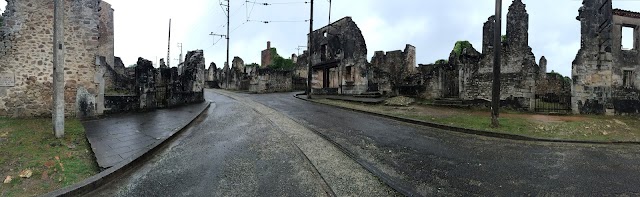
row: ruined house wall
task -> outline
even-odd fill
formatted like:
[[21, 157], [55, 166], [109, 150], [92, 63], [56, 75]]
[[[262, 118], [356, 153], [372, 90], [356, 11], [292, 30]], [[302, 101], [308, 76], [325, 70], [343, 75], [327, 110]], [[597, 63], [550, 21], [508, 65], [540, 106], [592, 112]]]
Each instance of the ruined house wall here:
[[422, 76], [422, 82], [425, 86], [425, 90], [420, 97], [428, 99], [435, 99], [443, 97], [442, 92], [442, 82], [441, 78], [442, 68], [445, 65], [439, 64], [430, 64], [428, 65], [419, 65], [419, 69]]
[[[511, 97], [517, 97], [523, 107], [530, 107], [532, 98], [535, 96], [535, 86], [541, 75], [542, 69], [538, 65], [532, 50], [528, 45], [528, 15], [526, 11], [526, 6], [519, 0], [514, 0], [507, 15], [507, 41], [502, 43], [501, 80], [501, 100]], [[461, 66], [460, 93], [460, 98], [467, 100], [480, 99], [491, 100], [493, 76], [493, 64], [494, 60], [493, 51], [493, 36], [495, 17], [490, 17], [488, 21], [484, 24], [482, 55], [477, 54], [476, 49], [467, 49], [467, 55], [462, 55], [457, 59], [449, 60]]]
[[[367, 73], [367, 50], [365, 41], [360, 30], [355, 22], [349, 17], [345, 17], [329, 25], [312, 32], [313, 42], [310, 54], [313, 67], [312, 89], [312, 93], [319, 94], [330, 92], [345, 94], [360, 94], [366, 92], [368, 87]], [[325, 67], [329, 73], [329, 87], [323, 87], [323, 79], [322, 74], [326, 72]], [[351, 75], [347, 75], [349, 71]]]
[[271, 69], [265, 68], [267, 69], [258, 69], [256, 76], [252, 78], [250, 87], [248, 91], [255, 93], [263, 93], [284, 92], [288, 92], [293, 90], [292, 71], [279, 71]]
[[399, 50], [386, 52], [380, 51], [375, 52], [370, 65], [372, 72], [369, 81], [372, 85], [377, 84], [379, 92], [383, 94], [388, 93], [397, 93], [399, 86], [408, 85], [414, 85], [411, 81], [407, 82], [406, 79], [411, 76], [417, 74], [418, 70], [416, 66], [416, 49], [414, 46], [407, 44], [404, 51]]
[[111, 6], [111, 5], [101, 0], [99, 7], [99, 24], [98, 31], [99, 29], [98, 50], [98, 55], [106, 57], [106, 63], [113, 69], [115, 69], [114, 39], [114, 11]]
[[269, 40], [267, 43], [267, 48], [261, 52], [261, 68], [265, 68], [271, 65], [272, 60], [272, 56], [271, 51], [272, 50], [271, 46], [271, 42]]
[[[5, 22], [1, 28], [0, 43], [0, 74], [15, 79], [12, 84], [0, 87], [0, 116], [26, 117], [31, 116], [50, 116], [52, 107], [53, 40], [53, 1], [27, 0], [7, 0], [7, 9], [3, 15]], [[99, 28], [100, 16], [99, 9], [102, 1], [96, 0], [77, 0], [65, 2], [65, 104], [65, 115], [70, 116], [88, 116], [95, 115], [97, 106], [96, 99], [99, 93], [99, 87], [100, 77], [95, 64], [99, 46]]]
[[573, 81], [572, 92], [572, 108], [574, 113], [590, 113], [601, 114], [605, 112], [605, 104], [611, 97], [613, 76], [613, 57], [612, 53], [613, 47], [611, 34], [613, 27], [612, 5], [611, 1], [605, 0], [585, 0], [577, 18], [581, 24], [581, 48], [578, 52], [575, 59], [572, 64], [572, 77]]
[[204, 58], [202, 50], [188, 51], [184, 64], [182, 74], [178, 74], [178, 67], [169, 68], [165, 67], [161, 68], [154, 68], [152, 62], [143, 58], [139, 58], [135, 67], [129, 69], [135, 73], [126, 80], [131, 80], [135, 87], [132, 95], [109, 95], [105, 96], [105, 113], [114, 113], [136, 111], [144, 111], [153, 110], [159, 108], [168, 108], [186, 104], [204, 102]]
[[[612, 35], [613, 33], [612, 52], [614, 63], [612, 69], [612, 85], [617, 91], [614, 92], [626, 92], [622, 89], [628, 88], [640, 90], [640, 64], [640, 52], [638, 47], [640, 46], [640, 13], [635, 13], [628, 11], [620, 10], [614, 9]], [[629, 50], [622, 50], [622, 27], [629, 27], [634, 29], [633, 48]], [[632, 71], [632, 77], [631, 84], [625, 87], [623, 76], [624, 78], [624, 71]]]

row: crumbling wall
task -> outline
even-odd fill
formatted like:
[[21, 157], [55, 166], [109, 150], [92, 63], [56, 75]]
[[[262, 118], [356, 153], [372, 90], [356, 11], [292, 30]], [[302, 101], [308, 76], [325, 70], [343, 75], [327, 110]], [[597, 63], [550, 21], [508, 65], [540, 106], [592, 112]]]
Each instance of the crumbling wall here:
[[[535, 88], [537, 82], [544, 71], [538, 65], [532, 50], [528, 45], [528, 15], [526, 11], [526, 6], [519, 0], [514, 0], [507, 15], [507, 41], [502, 43], [501, 80], [501, 101], [511, 97], [516, 98], [524, 109], [530, 106], [535, 95]], [[460, 98], [467, 100], [482, 99], [491, 100], [493, 77], [493, 64], [494, 60], [493, 51], [493, 41], [495, 17], [491, 16], [484, 25], [482, 54], [480, 54], [472, 47], [465, 50], [463, 55], [450, 59], [450, 62], [460, 65], [461, 70], [460, 89]]]
[[[53, 1], [27, 0], [7, 0], [7, 9], [3, 14], [4, 24], [0, 29], [0, 74], [4, 80], [0, 86], [0, 116], [24, 117], [35, 116], [50, 116], [52, 107], [53, 55], [52, 37], [53, 33]], [[109, 7], [98, 0], [78, 0], [76, 1], [67, 1], [65, 5], [65, 92], [65, 115], [69, 116], [82, 115], [92, 116], [98, 114], [95, 110], [102, 103], [96, 103], [100, 92], [99, 87], [101, 77], [96, 68], [96, 54], [98, 54], [100, 31], [100, 6]]]
[[272, 64], [272, 52], [271, 43], [269, 40], [267, 43], [267, 48], [261, 52], [261, 68], [265, 68]]
[[358, 94], [365, 93], [368, 88], [368, 75], [367, 50], [364, 38], [356, 23], [349, 17], [345, 17], [329, 25], [314, 31], [311, 34], [313, 43], [309, 53], [313, 67], [312, 68], [312, 93], [317, 94], [324, 94], [328, 93], [335, 94]]
[[183, 73], [179, 75], [178, 68], [154, 68], [151, 61], [139, 57], [136, 66], [130, 69], [134, 69], [134, 74], [129, 79], [134, 81], [134, 95], [107, 95], [105, 98], [105, 105], [106, 113], [114, 113], [132, 111], [140, 111], [153, 110], [159, 108], [167, 108], [186, 104], [204, 102], [204, 86], [205, 80], [204, 58], [202, 49], [188, 52], [183, 67]]
[[611, 97], [613, 81], [613, 66], [614, 64], [612, 50], [613, 50], [612, 37], [613, 22], [612, 7], [611, 1], [605, 0], [585, 0], [577, 18], [581, 24], [581, 48], [578, 52], [575, 59], [572, 64], [572, 77], [573, 81], [572, 94], [572, 108], [574, 113], [593, 114], [605, 114], [605, 105]]
[[380, 51], [375, 52], [370, 65], [372, 74], [369, 78], [369, 83], [377, 85], [378, 92], [385, 94], [390, 93], [388, 94], [398, 95], [399, 91], [402, 86], [415, 86], [417, 81], [411, 80], [411, 77], [417, 74], [418, 70], [416, 66], [416, 51], [414, 46], [407, 44], [404, 51], [399, 50], [386, 52]]
[[248, 90], [254, 93], [263, 93], [284, 92], [288, 92], [293, 90], [292, 71], [287, 71], [275, 70], [267, 68], [262, 69], [257, 69], [257, 77], [252, 78], [250, 86]]
[[192, 92], [203, 92], [204, 87], [205, 75], [205, 65], [206, 65], [204, 57], [203, 50], [196, 50], [194, 51], [189, 51], [186, 56], [183, 69], [182, 75], [180, 76], [182, 84], [185, 88], [182, 90]]

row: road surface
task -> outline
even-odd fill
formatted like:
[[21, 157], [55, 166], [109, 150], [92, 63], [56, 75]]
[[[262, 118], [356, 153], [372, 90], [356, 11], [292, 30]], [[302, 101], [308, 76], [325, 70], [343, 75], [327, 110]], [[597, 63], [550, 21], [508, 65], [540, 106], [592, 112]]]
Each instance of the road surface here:
[[205, 97], [214, 103], [204, 118], [146, 163], [123, 178], [88, 195], [95, 196], [329, 196], [395, 196], [400, 194], [419, 196], [466, 196], [470, 195], [509, 196], [517, 195], [584, 196], [612, 194], [617, 195], [640, 195], [640, 147], [631, 145], [596, 145], [528, 142], [499, 139], [459, 133], [399, 122], [379, 117], [312, 103], [294, 98], [292, 93], [284, 93], [260, 95], [234, 93], [218, 90], [207, 90]]

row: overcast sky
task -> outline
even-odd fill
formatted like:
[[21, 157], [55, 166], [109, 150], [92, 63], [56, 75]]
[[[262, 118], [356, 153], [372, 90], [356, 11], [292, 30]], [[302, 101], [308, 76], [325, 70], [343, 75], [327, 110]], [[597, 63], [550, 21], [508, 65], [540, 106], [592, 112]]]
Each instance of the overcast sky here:
[[[455, 42], [459, 40], [469, 40], [477, 50], [481, 50], [483, 24], [494, 12], [494, 0], [488, 0], [334, 0], [331, 13], [332, 22], [348, 15], [352, 17], [362, 31], [366, 40], [369, 60], [374, 51], [382, 50], [386, 51], [404, 49], [405, 44], [411, 44], [417, 47], [417, 62], [423, 64], [428, 64], [440, 59], [446, 59], [451, 51]], [[220, 68], [226, 60], [226, 41], [209, 33], [225, 34], [226, 17], [218, 0], [105, 0], [110, 3], [115, 10], [115, 53], [122, 58], [126, 65], [134, 64], [139, 56], [154, 61], [167, 56], [168, 19], [172, 18], [171, 47], [171, 63], [174, 67], [180, 51], [176, 43], [183, 43], [183, 53], [196, 49], [204, 49], [207, 64], [214, 61]], [[235, 55], [243, 58], [245, 63], [260, 62], [260, 51], [266, 48], [266, 41], [272, 41], [272, 47], [276, 47], [280, 55], [287, 57], [294, 53], [298, 53], [297, 46], [306, 45], [306, 35], [310, 28], [304, 20], [309, 19], [309, 5], [303, 2], [311, 0], [263, 0], [256, 3], [239, 0], [231, 0], [231, 60]], [[580, 42], [580, 24], [576, 19], [582, 0], [523, 0], [530, 15], [529, 43], [537, 59], [544, 55], [549, 61], [548, 71], [554, 70], [564, 75], [570, 75], [572, 62], [579, 48]], [[315, 16], [314, 29], [327, 25], [329, 21], [329, 0], [316, 0], [315, 5]], [[640, 1], [632, 0], [614, 0], [614, 8], [640, 11]], [[503, 25], [506, 20], [506, 16], [511, 0], [503, 0]], [[288, 22], [261, 23], [253, 21], [292, 21]], [[258, 3], [273, 3], [274, 5], [265, 6]], [[4, 7], [7, 2], [1, 1], [0, 6]]]

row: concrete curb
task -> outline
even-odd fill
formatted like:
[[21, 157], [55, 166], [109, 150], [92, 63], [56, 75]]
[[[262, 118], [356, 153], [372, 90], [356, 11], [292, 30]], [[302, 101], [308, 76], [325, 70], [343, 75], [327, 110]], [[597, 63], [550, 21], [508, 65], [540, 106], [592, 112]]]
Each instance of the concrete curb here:
[[377, 116], [392, 119], [398, 121], [414, 124], [430, 127], [446, 130], [462, 133], [469, 134], [505, 139], [523, 141], [544, 142], [563, 143], [586, 144], [605, 144], [612, 145], [610, 144], [623, 145], [640, 145], [640, 142], [630, 141], [613, 141], [609, 142], [597, 141], [573, 140], [550, 139], [542, 138], [537, 138], [520, 135], [512, 134], [508, 134], [489, 131], [482, 130], [478, 130], [452, 126], [444, 125], [436, 123], [413, 119], [399, 117], [383, 114], [338, 106], [328, 104], [300, 97], [299, 95], [294, 95], [294, 97], [306, 101], [338, 108]]
[[112, 181], [122, 175], [126, 172], [153, 155], [157, 151], [159, 150], [161, 146], [175, 138], [177, 134], [181, 133], [188, 128], [210, 108], [212, 103], [210, 102], [203, 108], [201, 112], [194, 116], [190, 121], [164, 140], [154, 143], [146, 152], [131, 156], [122, 162], [99, 173], [73, 185], [53, 191], [42, 196], [77, 196], [86, 194]]

